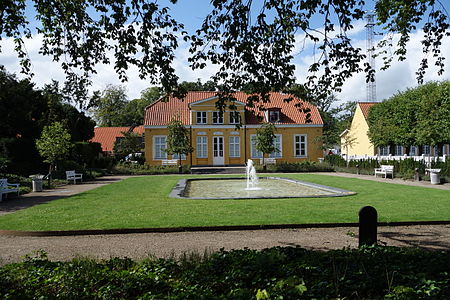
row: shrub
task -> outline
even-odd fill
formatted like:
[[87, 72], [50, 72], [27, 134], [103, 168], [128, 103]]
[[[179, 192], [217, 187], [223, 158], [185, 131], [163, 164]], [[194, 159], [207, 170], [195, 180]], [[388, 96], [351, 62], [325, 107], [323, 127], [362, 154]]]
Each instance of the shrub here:
[[[179, 171], [178, 166], [152, 166], [144, 164], [144, 165], [128, 162], [122, 162], [114, 166], [112, 170], [112, 174], [133, 175], [146, 175], [169, 174], [178, 174]], [[190, 165], [182, 165], [182, 173], [190, 173]]]
[[[284, 162], [266, 166], [267, 168], [265, 172], [282, 172], [286, 173], [293, 172], [333, 172], [334, 168], [330, 164], [326, 163], [320, 163], [308, 161], [303, 162], [291, 163]], [[257, 172], [262, 172], [264, 167], [260, 165], [256, 165]]]
[[450, 274], [447, 269], [450, 264], [450, 251], [428, 251], [411, 248], [379, 247], [365, 247], [358, 249], [347, 249], [324, 252], [291, 247], [276, 247], [260, 250], [249, 249], [226, 251], [222, 250], [200, 260], [196, 258], [192, 261], [169, 259], [149, 259], [139, 262], [126, 258], [113, 258], [103, 261], [97, 261], [90, 259], [77, 259], [67, 262], [50, 262], [42, 251], [33, 256], [27, 256], [23, 262], [0, 267], [0, 298], [15, 299], [44, 299], [51, 297], [72, 299], [255, 299], [370, 299], [450, 299]]

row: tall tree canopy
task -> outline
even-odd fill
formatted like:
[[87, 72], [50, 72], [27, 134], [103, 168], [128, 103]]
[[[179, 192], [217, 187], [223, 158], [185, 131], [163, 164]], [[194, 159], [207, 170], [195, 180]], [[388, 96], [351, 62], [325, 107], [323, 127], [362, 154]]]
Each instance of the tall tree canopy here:
[[[211, 10], [195, 33], [185, 32], [184, 25], [172, 17], [168, 8], [160, 5], [157, 0], [104, 1], [100, 0], [71, 1], [67, 0], [14, 0], [0, 2], [0, 38], [12, 38], [24, 72], [31, 73], [31, 64], [24, 45], [24, 38], [32, 35], [36, 26], [43, 39], [40, 52], [60, 62], [67, 75], [68, 88], [81, 99], [85, 97], [90, 74], [96, 73], [97, 64], [113, 63], [118, 76], [123, 80], [127, 79], [126, 71], [132, 66], [137, 66], [140, 77], [148, 79], [151, 84], [161, 84], [165, 93], [183, 94], [183, 90], [178, 89], [178, 77], [173, 66], [175, 51], [181, 41], [190, 42], [190, 60], [192, 70], [201, 69], [210, 64], [216, 65], [218, 70], [213, 77], [214, 82], [221, 84], [224, 94], [218, 106], [226, 106], [228, 92], [251, 87], [250, 91], [259, 93], [261, 98], [253, 97], [249, 101], [267, 100], [266, 93], [270, 90], [280, 91], [295, 82], [293, 55], [295, 45], [309, 42], [314, 44], [315, 54], [304, 86], [323, 99], [332, 90], [339, 91], [344, 81], [357, 72], [366, 72], [368, 80], [372, 80], [373, 71], [367, 63], [364, 50], [352, 44], [348, 34], [356, 20], [364, 20], [364, 10], [374, 2], [375, 12], [387, 38], [382, 41], [380, 52], [385, 58], [385, 67], [389, 66], [393, 58], [405, 59], [408, 41], [412, 32], [421, 27], [424, 33], [422, 42], [424, 58], [417, 72], [417, 80], [421, 81], [429, 63], [427, 57], [433, 57], [439, 73], [443, 73], [444, 59], [440, 49], [444, 38], [449, 36], [449, 16], [440, 0], [351, 0], [269, 0], [263, 1], [241, 0], [211, 0]], [[398, 42], [390, 38], [395, 34], [400, 36]], [[298, 41], [297, 36], [302, 36], [305, 41]], [[109, 51], [113, 53], [114, 60], [110, 59]], [[178, 0], [169, 0], [175, 6]]]
[[450, 81], [442, 82], [430, 82], [413, 89], [409, 89], [403, 92], [397, 94], [383, 102], [376, 105], [370, 109], [368, 118], [369, 124], [369, 137], [375, 146], [384, 146], [394, 144], [408, 147], [414, 145], [436, 145], [450, 142]]
[[14, 74], [9, 74], [4, 68], [0, 66], [0, 159], [8, 161], [7, 171], [13, 173], [28, 174], [39, 170], [44, 167], [35, 145], [35, 140], [39, 137], [44, 126], [60, 121], [68, 129], [73, 141], [86, 141], [93, 137], [95, 122], [70, 104], [64, 102], [64, 97], [55, 82], [45, 86], [43, 90], [38, 90], [28, 79], [18, 80]]
[[123, 86], [115, 85], [108, 85], [104, 90], [100, 96], [95, 99], [91, 105], [90, 110], [94, 118], [99, 126], [107, 127], [116, 126], [123, 126], [122, 116], [123, 109], [127, 104], [127, 97], [125, 88]]

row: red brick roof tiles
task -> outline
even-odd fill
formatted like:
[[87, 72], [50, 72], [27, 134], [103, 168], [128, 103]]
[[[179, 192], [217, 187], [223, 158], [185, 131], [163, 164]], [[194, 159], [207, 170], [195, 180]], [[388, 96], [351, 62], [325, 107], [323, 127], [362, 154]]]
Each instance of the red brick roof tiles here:
[[[102, 147], [102, 151], [107, 152], [113, 151], [114, 144], [117, 137], [123, 137], [122, 132], [127, 132], [131, 127], [95, 127], [94, 130], [94, 137], [89, 141], [100, 143]], [[133, 132], [142, 135], [144, 132], [144, 126], [141, 125], [134, 128]]]
[[[172, 117], [178, 115], [184, 125], [190, 125], [189, 104], [216, 96], [217, 92], [189, 92], [186, 97], [182, 100], [176, 98], [170, 97], [167, 102], [157, 101], [146, 108], [145, 115], [144, 125], [157, 126], [165, 126], [171, 121]], [[270, 102], [261, 104], [265, 109], [276, 108], [280, 109], [281, 113], [281, 120], [275, 124], [305, 124], [322, 125], [323, 122], [317, 108], [313, 105], [290, 95], [286, 94], [271, 92], [269, 96]], [[246, 107], [246, 124], [261, 124], [257, 116], [263, 117], [263, 122], [266, 121], [264, 113], [255, 103], [255, 108]], [[233, 94], [238, 101], [246, 103], [248, 94], [242, 92], [238, 92]], [[307, 122], [307, 114], [300, 109], [306, 108], [310, 110], [309, 122]], [[291, 97], [292, 99], [289, 103], [285, 100]]]
[[376, 104], [375, 102], [359, 102], [358, 105], [359, 105], [366, 120], [367, 120], [368, 116], [369, 110], [372, 106]]

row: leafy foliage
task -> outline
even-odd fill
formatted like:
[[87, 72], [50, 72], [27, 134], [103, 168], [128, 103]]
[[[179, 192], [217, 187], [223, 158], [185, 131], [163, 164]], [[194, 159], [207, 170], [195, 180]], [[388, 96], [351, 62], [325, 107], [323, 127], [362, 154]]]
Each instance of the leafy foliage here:
[[450, 140], [450, 81], [444, 81], [442, 82], [430, 82], [414, 89], [409, 89], [403, 92], [397, 94], [385, 101], [374, 106], [370, 109], [368, 118], [369, 126], [369, 130], [368, 134], [370, 139], [375, 146], [384, 146], [392, 144], [407, 146], [418, 145], [437, 145], [441, 143], [448, 143]]
[[91, 104], [90, 110], [99, 126], [106, 127], [110, 127], [123, 126], [122, 119], [121, 121], [123, 108], [127, 103], [127, 97], [125, 88], [121, 86], [108, 85], [103, 92], [101, 96], [95, 97], [95, 100]]
[[64, 128], [62, 124], [58, 122], [56, 122], [51, 125], [45, 126], [43, 130], [40, 138], [36, 141], [36, 145], [38, 150], [40, 154], [44, 159], [44, 161], [50, 164], [50, 170], [52, 170], [52, 166], [54, 166], [58, 160], [60, 160], [68, 156], [70, 150], [73, 145], [71, 142], [71, 137], [68, 131]]
[[[272, 165], [268, 165], [265, 172], [278, 172], [282, 173], [297, 172], [333, 172], [334, 168], [330, 164], [313, 162], [307, 161], [303, 161], [305, 162], [289, 163], [285, 162], [279, 163]], [[262, 170], [258, 164], [256, 167], [258, 171]]]
[[343, 299], [352, 298], [356, 295], [363, 299], [420, 299], [424, 298], [439, 299], [448, 299], [450, 295], [450, 275], [447, 268], [450, 263], [450, 255], [449, 251], [433, 252], [409, 248], [373, 247], [350, 250], [337, 250], [326, 252], [313, 251], [290, 247], [277, 247], [260, 250], [244, 250], [220, 251], [202, 259], [194, 258], [189, 260], [159, 259], [149, 259], [139, 262], [126, 258], [113, 258], [103, 261], [97, 261], [89, 259], [77, 259], [67, 262], [53, 262], [48, 260], [45, 252], [27, 256], [23, 262], [14, 264], [5, 265], [0, 268], [0, 297], [5, 298], [45, 298], [52, 294], [60, 298], [83, 298], [102, 299], [106, 298], [173, 299], [285, 299]]
[[166, 150], [168, 154], [177, 154], [179, 158], [179, 165], [181, 165], [181, 156], [182, 154], [186, 155], [193, 152], [194, 148], [190, 145], [189, 134], [188, 130], [182, 123], [179, 119], [175, 118], [170, 121], [167, 127], [168, 131], [167, 142], [167, 148]]
[[114, 144], [114, 153], [118, 155], [123, 157], [129, 154], [134, 153], [138, 153], [142, 152], [143, 149], [142, 136], [136, 133], [130, 132], [122, 132], [123, 136], [123, 138], [118, 139]]
[[268, 154], [280, 150], [275, 147], [274, 143], [276, 136], [275, 137], [276, 128], [274, 124], [272, 123], [265, 123], [261, 125], [261, 127], [257, 129], [256, 134], [256, 140], [255, 144], [257, 150], [262, 152], [263, 154], [263, 165], [264, 163], [264, 154]]
[[95, 122], [70, 104], [66, 103], [67, 99], [55, 81], [40, 90], [36, 89], [33, 83], [26, 79], [18, 80], [14, 74], [10, 74], [0, 65], [0, 156], [7, 162], [4, 166], [6, 172], [27, 175], [42, 171], [45, 167], [35, 145], [35, 140], [40, 137], [43, 127], [59, 121], [69, 130], [73, 141], [86, 141], [93, 137]]
[[[76, 1], [15, 1], [1, 2], [2, 20], [0, 27], [0, 37], [12, 38], [24, 73], [31, 73], [31, 62], [27, 54], [23, 39], [32, 35], [32, 26], [37, 26], [37, 32], [43, 36], [40, 52], [60, 62], [67, 76], [67, 90], [71, 89], [78, 100], [85, 99], [90, 75], [96, 73], [96, 65], [104, 63], [112, 63], [120, 79], [127, 80], [126, 71], [132, 66], [137, 66], [141, 78], [146, 78], [153, 84], [161, 84], [165, 93], [172, 93], [176, 96], [183, 96], [183, 90], [177, 86], [178, 80], [173, 64], [176, 49], [181, 41], [190, 43], [190, 61], [192, 69], [202, 69], [208, 64], [217, 65], [218, 71], [213, 77], [214, 83], [220, 83], [227, 96], [231, 91], [245, 89], [262, 96], [249, 98], [249, 102], [267, 100], [267, 93], [271, 90], [280, 91], [294, 83], [294, 45], [312, 43], [316, 52], [310, 65], [305, 87], [323, 99], [332, 91], [339, 91], [346, 79], [359, 72], [366, 72], [368, 80], [373, 80], [374, 70], [365, 62], [366, 56], [363, 49], [353, 45], [348, 35], [353, 28], [354, 22], [364, 18], [365, 0], [348, 1], [292, 0], [265, 1], [217, 0], [211, 2], [211, 10], [194, 34], [184, 31], [184, 25], [172, 18], [167, 7], [161, 7], [157, 1], [136, 0], [128, 1], [98, 1], [94, 0]], [[423, 24], [424, 37], [422, 41], [424, 57], [417, 72], [417, 79], [421, 81], [429, 63], [427, 58], [432, 55], [441, 75], [444, 68], [444, 58], [440, 50], [443, 39], [449, 36], [449, 18], [441, 1], [429, 0], [378, 0], [375, 6], [375, 13], [387, 36], [380, 44], [379, 55], [384, 56], [386, 69], [395, 57], [404, 61], [407, 50], [407, 42], [415, 29]], [[35, 9], [35, 15], [25, 13], [33, 4]], [[393, 34], [400, 34], [400, 40], [394, 45]], [[221, 97], [219, 107], [224, 107], [227, 97]], [[313, 24], [314, 20], [320, 20], [320, 27]], [[114, 61], [110, 60], [109, 51], [113, 52]], [[170, 0], [175, 5], [178, 0]], [[31, 23], [31, 18], [39, 21]]]

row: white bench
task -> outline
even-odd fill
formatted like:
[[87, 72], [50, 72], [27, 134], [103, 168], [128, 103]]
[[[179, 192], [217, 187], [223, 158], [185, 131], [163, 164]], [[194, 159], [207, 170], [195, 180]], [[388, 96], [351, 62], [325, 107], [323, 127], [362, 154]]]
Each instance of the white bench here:
[[173, 159], [169, 160], [163, 160], [161, 161], [161, 165], [166, 166], [170, 165], [175, 166], [179, 163], [178, 162], [177, 159]]
[[392, 179], [393, 179], [394, 173], [394, 166], [390, 165], [381, 165], [380, 168], [375, 168], [375, 177], [379, 174], [384, 175], [384, 178], [387, 178], [387, 175], [390, 174]]
[[75, 173], [75, 170], [69, 170], [71, 171], [66, 171], [66, 180], [69, 181], [73, 180], [73, 183], [76, 184], [76, 180], [78, 180], [78, 179], [82, 181], [82, 178], [83, 174], [81, 173]]
[[[270, 164], [274, 165], [272, 164], [276, 164], [276, 159], [274, 158], [264, 158], [264, 164], [268, 165]], [[261, 166], [263, 164], [263, 160], [261, 157], [260, 162]]]
[[3, 198], [3, 194], [5, 194], [17, 192], [17, 195], [19, 195], [19, 188], [20, 184], [12, 184], [7, 182], [7, 179], [0, 179], [0, 202], [1, 202]]

